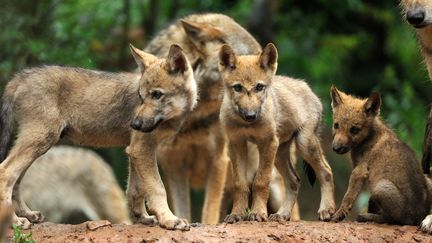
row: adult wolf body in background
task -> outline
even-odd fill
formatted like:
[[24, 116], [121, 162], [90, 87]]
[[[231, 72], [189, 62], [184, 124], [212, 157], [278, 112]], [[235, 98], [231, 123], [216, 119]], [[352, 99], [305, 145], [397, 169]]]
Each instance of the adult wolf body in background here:
[[31, 208], [38, 209], [45, 217], [47, 221], [58, 223], [69, 223], [67, 220], [74, 218], [74, 214], [84, 215], [87, 220], [100, 220], [104, 219], [116, 224], [130, 224], [129, 214], [125, 195], [117, 182], [111, 167], [98, 155], [93, 151], [86, 149], [62, 145], [51, 148], [46, 154], [36, 160], [34, 164], [28, 169], [21, 182], [20, 187], [22, 199]]
[[128, 202], [134, 222], [154, 223], [154, 218], [149, 216], [145, 206], [154, 214], [162, 227], [185, 230], [189, 229], [189, 223], [173, 215], [168, 206], [166, 195], [157, 167], [155, 152], [157, 146], [160, 142], [173, 136], [196, 104], [197, 88], [190, 65], [179, 46], [172, 45], [165, 60], [131, 47], [132, 53], [140, 69], [140, 73], [110, 73], [77, 68], [50, 66], [27, 69], [15, 75], [5, 88], [1, 113], [1, 145], [3, 153], [0, 157], [4, 158], [6, 151], [5, 146], [10, 143], [14, 114], [18, 125], [18, 133], [16, 141], [5, 160], [0, 165], [0, 209], [10, 206], [14, 200], [15, 213], [12, 222], [27, 229], [32, 223], [43, 221], [43, 216], [38, 212], [31, 211], [20, 201], [19, 186], [22, 177], [33, 161], [42, 155], [62, 137], [66, 137], [76, 143], [93, 146], [105, 147], [112, 146], [128, 146], [126, 150], [130, 160], [130, 171], [128, 187]]

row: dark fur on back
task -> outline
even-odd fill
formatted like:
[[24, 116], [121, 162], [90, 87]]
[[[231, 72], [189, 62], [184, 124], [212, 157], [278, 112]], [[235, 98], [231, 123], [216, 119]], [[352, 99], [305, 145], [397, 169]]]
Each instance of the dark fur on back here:
[[0, 162], [2, 162], [6, 157], [9, 150], [11, 144], [11, 140], [13, 132], [13, 119], [12, 115], [13, 103], [13, 96], [12, 96], [7, 93], [3, 94], [1, 110], [0, 119]]

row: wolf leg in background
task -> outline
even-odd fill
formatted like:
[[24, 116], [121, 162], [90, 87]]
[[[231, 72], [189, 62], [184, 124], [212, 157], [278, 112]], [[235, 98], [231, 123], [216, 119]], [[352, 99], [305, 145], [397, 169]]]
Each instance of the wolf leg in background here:
[[82, 212], [88, 219], [93, 220], [105, 219], [117, 224], [120, 223], [130, 224], [130, 221], [124, 193], [119, 186], [109, 165], [99, 156], [93, 151], [80, 148], [76, 148], [68, 146], [54, 146], [44, 155], [36, 160], [34, 165], [29, 168], [23, 177], [20, 186], [22, 202], [26, 202], [32, 208], [40, 210], [45, 217], [47, 221], [58, 223], [67, 223], [67, 219], [77, 212]]
[[377, 223], [390, 223], [414, 225], [418, 225], [421, 221], [430, 211], [432, 199], [429, 184], [424, 175], [420, 163], [416, 158], [415, 152], [399, 139], [395, 133], [381, 120], [380, 115], [381, 99], [379, 94], [374, 92], [366, 99], [360, 99], [346, 94], [338, 90], [333, 86], [331, 90], [333, 117], [333, 150], [339, 154], [343, 154], [350, 151], [353, 164], [353, 170], [351, 174], [347, 191], [338, 210], [332, 218], [333, 221], [339, 221], [344, 219], [351, 209], [360, 192], [364, 185], [368, 185], [371, 192], [370, 206], [368, 214], [360, 215], [357, 221], [373, 221]]
[[[214, 224], [219, 222], [219, 214], [222, 195], [225, 182], [227, 162], [226, 142], [220, 137], [221, 131], [218, 119], [221, 99], [220, 95], [222, 84], [218, 66], [218, 51], [223, 43], [229, 43], [239, 54], [257, 54], [261, 49], [257, 41], [242, 27], [226, 15], [209, 13], [190, 15], [176, 22], [160, 32], [144, 50], [159, 56], [165, 56], [171, 43], [176, 43], [180, 45], [194, 68], [194, 74], [200, 89], [200, 100], [197, 107], [192, 113], [176, 136], [174, 144], [170, 147], [166, 147], [158, 152], [158, 162], [162, 166], [164, 180], [168, 184], [169, 197], [175, 213], [190, 219], [190, 201], [188, 193], [190, 185], [197, 189], [206, 189], [201, 221], [208, 224]], [[181, 151], [184, 155], [177, 156], [177, 151]]]
[[[282, 205], [276, 214], [269, 216], [274, 220], [288, 220], [291, 216], [292, 208], [295, 203], [299, 185], [299, 180], [292, 165], [290, 148], [292, 141], [303, 156], [311, 164], [321, 183], [321, 203], [318, 212], [320, 220], [329, 220], [335, 209], [333, 177], [330, 167], [324, 157], [319, 141], [319, 126], [321, 121], [322, 109], [321, 102], [304, 81], [274, 75], [277, 68], [277, 50], [273, 44], [268, 44], [260, 55], [243, 55], [237, 56], [229, 45], [224, 45], [220, 51], [220, 68], [224, 82], [224, 95], [221, 109], [220, 118], [226, 133], [229, 139], [230, 157], [233, 164], [234, 196], [234, 205], [232, 213], [226, 218], [226, 222], [232, 223], [244, 219], [261, 221], [267, 219], [266, 205], [268, 197], [268, 190], [274, 161], [276, 160], [280, 174], [284, 177], [287, 194]], [[260, 157], [260, 163], [252, 185], [252, 207], [251, 212], [245, 212], [248, 207], [249, 192], [246, 178], [247, 154], [246, 141], [254, 143], [258, 146]]]
[[[158, 217], [161, 227], [186, 230], [190, 228], [188, 224], [172, 215], [168, 207], [154, 207], [159, 202], [162, 206], [166, 200], [160, 191], [165, 189], [153, 181], [160, 175], [147, 175], [147, 173], [158, 173], [153, 149], [161, 142], [176, 133], [195, 105], [197, 98], [197, 87], [190, 64], [179, 46], [171, 45], [166, 59], [156, 57], [131, 46], [131, 51], [140, 68], [141, 74], [127, 73], [110, 73], [77, 68], [50, 66], [28, 69], [17, 74], [8, 84], [3, 95], [3, 102], [1, 112], [1, 151], [0, 157], [4, 157], [11, 139], [13, 120], [12, 114], [16, 114], [17, 122], [19, 126], [17, 139], [9, 154], [0, 166], [0, 209], [11, 206], [13, 190], [16, 183], [33, 161], [42, 155], [59, 140], [61, 135], [79, 144], [102, 147], [129, 146], [133, 148], [129, 154], [132, 162], [138, 173], [131, 173], [132, 181], [147, 179], [150, 184], [139, 187], [139, 195], [144, 194], [146, 190], [151, 191], [153, 185], [158, 193], [154, 201], [152, 193], [145, 194], [145, 201], [151, 202], [151, 208]], [[13, 213], [13, 222], [19, 226], [27, 228], [31, 225], [29, 219], [39, 222], [40, 218], [20, 218]], [[132, 141], [137, 144], [130, 143], [131, 126], [134, 130], [132, 134], [139, 133], [142, 135]], [[172, 226], [174, 220], [183, 222]], [[144, 142], [151, 140], [155, 143], [151, 144]]]

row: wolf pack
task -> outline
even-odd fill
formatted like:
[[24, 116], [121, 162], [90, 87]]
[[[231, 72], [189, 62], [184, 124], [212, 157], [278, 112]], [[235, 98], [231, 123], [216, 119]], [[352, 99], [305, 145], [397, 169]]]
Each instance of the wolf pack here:
[[[81, 174], [88, 173], [92, 176], [75, 176], [70, 181], [86, 181], [86, 189], [74, 194], [90, 198], [106, 198], [93, 205], [88, 205], [87, 213], [95, 218], [109, 218], [118, 223], [157, 224], [164, 228], [174, 230], [189, 230], [191, 215], [190, 188], [205, 189], [201, 221], [206, 224], [231, 223], [242, 221], [287, 221], [299, 218], [297, 198], [300, 186], [300, 178], [295, 168], [298, 155], [305, 161], [310, 178], [319, 180], [321, 197], [317, 217], [322, 221], [341, 222], [349, 213], [362, 190], [367, 188], [371, 193], [367, 212], [359, 215], [356, 221], [408, 225], [419, 225], [424, 232], [432, 233], [432, 179], [430, 175], [430, 161], [432, 157], [432, 111], [426, 128], [423, 162], [418, 160], [414, 151], [400, 139], [380, 117], [381, 98], [379, 93], [373, 91], [368, 98], [359, 98], [341, 91], [334, 86], [329, 87], [333, 117], [333, 136], [332, 149], [338, 154], [350, 153], [353, 168], [347, 189], [340, 206], [336, 208], [332, 170], [326, 159], [321, 144], [320, 131], [323, 108], [320, 99], [304, 80], [278, 75], [278, 51], [275, 44], [269, 42], [263, 49], [250, 33], [228, 16], [221, 14], [191, 14], [180, 19], [159, 32], [143, 50], [130, 45], [130, 51], [139, 68], [134, 72], [116, 73], [61, 66], [44, 66], [25, 69], [16, 74], [5, 86], [0, 114], [0, 215], [9, 210], [12, 223], [24, 228], [43, 221], [42, 212], [30, 210], [25, 201], [32, 201], [25, 188], [29, 188], [48, 201], [63, 201], [66, 195], [51, 196], [43, 193], [56, 183], [70, 189], [65, 171], [81, 170]], [[87, 151], [77, 152], [55, 147], [60, 152], [47, 152], [63, 137], [77, 144], [96, 147], [124, 147], [129, 160], [129, 175], [126, 193], [127, 203], [103, 204], [122, 200], [123, 194], [110, 178], [106, 185], [103, 177], [113, 178], [112, 173], [102, 165], [100, 167], [79, 165], [65, 158], [82, 157], [81, 163], [103, 164], [97, 156]], [[424, 0], [402, 0], [403, 16], [416, 30], [429, 73], [432, 79], [432, 2]], [[43, 181], [31, 167], [34, 161], [43, 165], [48, 155], [52, 160], [65, 161], [63, 166], [50, 168], [49, 163], [40, 169], [50, 179], [39, 188], [25, 178], [35, 173], [34, 180]], [[103, 212], [122, 212], [118, 218]], [[226, 213], [230, 199], [232, 203], [231, 213]]]

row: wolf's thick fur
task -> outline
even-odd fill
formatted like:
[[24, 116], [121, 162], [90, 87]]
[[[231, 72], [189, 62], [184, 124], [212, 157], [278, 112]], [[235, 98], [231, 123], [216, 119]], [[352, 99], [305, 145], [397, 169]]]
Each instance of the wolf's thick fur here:
[[[430, 79], [432, 80], [432, 2], [428, 0], [402, 0], [401, 3], [403, 16], [415, 29], [419, 42], [422, 55], [426, 64]], [[423, 159], [422, 157], [423, 170], [425, 174], [430, 174], [430, 167], [432, 159], [432, 105], [431, 108], [426, 127], [423, 146]]]
[[[424, 58], [430, 79], [432, 80], [432, 2], [428, 0], [401, 0], [402, 13], [405, 18], [415, 29], [419, 42], [422, 55]], [[423, 154], [422, 161], [423, 171], [427, 176], [428, 183], [431, 179], [430, 169], [432, 158], [432, 106], [431, 106], [426, 126], [423, 147]], [[424, 231], [432, 234], [432, 215], [430, 215], [421, 223], [421, 229]]]
[[[43, 218], [39, 212], [31, 212], [21, 205], [18, 187], [20, 180], [33, 161], [42, 155], [63, 136], [76, 143], [93, 146], [127, 146], [127, 153], [130, 159], [130, 172], [128, 190], [128, 202], [134, 222], [153, 222], [152, 218], [148, 216], [144, 203], [151, 212], [155, 214], [161, 226], [171, 229], [189, 229], [187, 221], [178, 218], [172, 214], [167, 204], [166, 193], [158, 173], [155, 155], [157, 145], [175, 134], [185, 118], [196, 104], [197, 88], [190, 65], [179, 46], [172, 45], [166, 59], [159, 58], [131, 47], [132, 53], [140, 68], [141, 73], [111, 73], [75, 68], [52, 66], [28, 69], [17, 74], [7, 85], [3, 97], [3, 110], [8, 113], [0, 116], [8, 118], [14, 113], [19, 127], [17, 139], [9, 154], [0, 166], [0, 208], [10, 205], [15, 201], [17, 215], [13, 216], [13, 222], [28, 229], [30, 222], [40, 222]], [[12, 127], [2, 127], [2, 135]], [[131, 131], [130, 126], [135, 129], [141, 131]]]
[[221, 99], [222, 82], [218, 68], [218, 52], [223, 43], [229, 43], [238, 54], [256, 54], [260, 52], [261, 48], [257, 41], [242, 27], [231, 18], [225, 15], [211, 13], [190, 15], [177, 21], [163, 30], [150, 42], [144, 51], [160, 56], [166, 56], [169, 44], [176, 43], [182, 47], [194, 70], [195, 77], [198, 83], [200, 92], [199, 104], [186, 121], [172, 143], [167, 143], [158, 149], [158, 163], [162, 166], [164, 181], [166, 182], [172, 208], [177, 216], [190, 219], [191, 213], [189, 188], [205, 188], [205, 199], [202, 214], [202, 222], [214, 224], [219, 222], [219, 215], [228, 165], [226, 142], [220, 127], [219, 114]]
[[84, 214], [89, 220], [100, 220], [105, 219], [117, 224], [121, 223], [130, 224], [126, 198], [124, 193], [118, 184], [111, 168], [104, 160], [93, 151], [81, 148], [77, 148], [62, 145], [53, 147], [45, 154], [36, 160], [34, 164], [27, 171], [20, 184], [21, 195], [24, 201], [32, 208], [38, 209], [45, 216], [47, 221], [58, 223], [63, 223], [75, 213], [80, 212]]
[[7, 232], [10, 227], [11, 227], [12, 211], [12, 207], [4, 207], [0, 209], [0, 243], [8, 243], [10, 242], [7, 236]]
[[[231, 223], [244, 219], [262, 221], [267, 219], [267, 202], [269, 195], [269, 185], [274, 163], [284, 179], [286, 197], [277, 213], [270, 216], [270, 220], [289, 220], [293, 206], [296, 200], [299, 187], [299, 178], [292, 165], [290, 148], [293, 142], [301, 154], [313, 167], [321, 183], [322, 198], [318, 216], [322, 220], [329, 220], [335, 209], [333, 177], [331, 170], [323, 154], [318, 133], [322, 114], [322, 106], [320, 100], [303, 81], [275, 75], [277, 67], [277, 50], [273, 44], [268, 44], [260, 55], [237, 56], [232, 48], [228, 45], [224, 45], [220, 51], [220, 69], [224, 83], [224, 93], [220, 116], [221, 122], [229, 140], [229, 153], [233, 169], [234, 191], [234, 202], [232, 213], [226, 217], [225, 221]], [[257, 145], [260, 156], [259, 166], [254, 178], [251, 189], [252, 199], [251, 211], [247, 212], [249, 205], [249, 188], [246, 175], [248, 165], [247, 156], [248, 151], [247, 142], [251, 142]]]
[[378, 93], [372, 93], [368, 99], [360, 99], [346, 94], [332, 87], [331, 91], [333, 114], [333, 150], [340, 154], [351, 151], [351, 156], [354, 168], [350, 177], [348, 189], [338, 210], [331, 220], [338, 221], [343, 220], [350, 210], [363, 186], [367, 184], [371, 192], [368, 213], [359, 216], [358, 221], [373, 221], [379, 223], [390, 223], [416, 225], [429, 213], [431, 198], [426, 180], [423, 174], [420, 162], [416, 158], [415, 152], [399, 139], [396, 135], [381, 119], [379, 115], [381, 103], [381, 99]]

